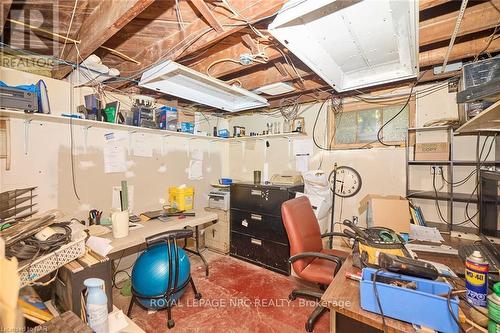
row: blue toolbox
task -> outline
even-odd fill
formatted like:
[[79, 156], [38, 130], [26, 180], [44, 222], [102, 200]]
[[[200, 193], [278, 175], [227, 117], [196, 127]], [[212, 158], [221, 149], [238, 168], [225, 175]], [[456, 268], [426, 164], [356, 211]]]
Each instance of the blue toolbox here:
[[[376, 289], [380, 303], [384, 316], [431, 328], [440, 332], [451, 333], [457, 333], [459, 329], [457, 324], [451, 315], [448, 306], [447, 295], [450, 290], [450, 285], [444, 282], [433, 281], [384, 271], [379, 271], [377, 275]], [[377, 270], [372, 268], [364, 268], [362, 271], [362, 279], [360, 283], [360, 297], [361, 306], [364, 310], [380, 314], [380, 310], [374, 288], [373, 276]], [[450, 300], [451, 307], [456, 318], [458, 318], [459, 298], [453, 295]]]

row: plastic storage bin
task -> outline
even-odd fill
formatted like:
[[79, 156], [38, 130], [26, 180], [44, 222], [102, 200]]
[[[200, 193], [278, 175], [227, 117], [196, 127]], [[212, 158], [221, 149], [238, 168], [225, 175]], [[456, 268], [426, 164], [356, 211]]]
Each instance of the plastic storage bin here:
[[[446, 295], [451, 288], [447, 283], [434, 281], [387, 272], [378, 272], [377, 279], [383, 277], [416, 283], [416, 290], [395, 286], [380, 282], [376, 283], [377, 290], [382, 309], [385, 316], [428, 327], [440, 332], [449, 333], [456, 333], [460, 330], [448, 310], [447, 297], [438, 295]], [[369, 268], [364, 268], [362, 272], [362, 279], [360, 283], [360, 289], [361, 307], [365, 310], [380, 314], [378, 305], [373, 286], [373, 275], [377, 269]], [[452, 309], [457, 319], [459, 303], [458, 298], [455, 296], [450, 299]]]
[[193, 209], [194, 197], [194, 187], [186, 187], [182, 188], [176, 187], [169, 187], [169, 197], [170, 205], [174, 208], [182, 211], [189, 210]]

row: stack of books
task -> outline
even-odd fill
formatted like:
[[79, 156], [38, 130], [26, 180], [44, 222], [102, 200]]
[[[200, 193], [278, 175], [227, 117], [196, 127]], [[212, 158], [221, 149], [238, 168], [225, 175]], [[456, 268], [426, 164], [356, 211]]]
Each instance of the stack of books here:
[[410, 206], [411, 222], [416, 225], [426, 226], [426, 224], [421, 208], [415, 205], [410, 201]]

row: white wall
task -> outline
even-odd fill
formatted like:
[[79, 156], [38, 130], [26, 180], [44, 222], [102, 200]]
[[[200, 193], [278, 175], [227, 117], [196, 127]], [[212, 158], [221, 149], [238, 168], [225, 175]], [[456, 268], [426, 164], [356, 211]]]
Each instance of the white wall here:
[[[336, 207], [336, 220], [341, 221], [340, 214], [342, 210], [342, 218], [350, 218], [358, 215], [358, 203], [366, 194], [398, 195], [406, 196], [406, 173], [405, 148], [380, 148], [349, 150], [323, 151], [315, 147], [313, 155], [309, 162], [309, 169], [318, 169], [322, 159], [321, 169], [329, 174], [333, 168], [334, 163], [353, 167], [361, 174], [363, 185], [361, 191], [354, 197], [343, 199], [338, 199]], [[238, 142], [231, 144], [229, 150], [229, 164], [231, 177], [242, 180], [253, 180], [253, 170], [262, 170], [264, 163], [264, 141], [255, 141], [247, 144], [244, 150]], [[421, 126], [426, 122], [433, 119], [450, 118], [456, 118], [458, 110], [455, 101], [455, 94], [449, 94], [445, 88], [435, 93], [418, 99], [416, 119], [417, 126]], [[270, 175], [294, 170], [295, 166], [293, 156], [288, 156], [288, 142], [284, 138], [269, 139], [270, 145], [267, 155]], [[231, 118], [229, 126], [245, 126], [247, 132], [261, 132], [266, 129], [266, 123], [283, 122], [283, 118], [272, 117], [260, 114], [246, 116]], [[430, 175], [429, 166], [411, 166], [411, 187], [420, 190], [432, 190], [432, 179]], [[475, 139], [470, 137], [456, 138], [455, 152], [455, 158], [466, 159], [474, 159]], [[312, 138], [314, 120], [319, 110], [320, 103], [302, 105], [300, 111], [305, 118], [306, 133], [308, 138]], [[439, 222], [434, 201], [415, 200], [416, 204], [421, 206], [427, 221]], [[318, 121], [316, 132], [316, 139], [321, 145], [326, 146], [325, 138], [326, 110], [323, 110]], [[418, 135], [418, 142], [446, 141], [446, 137], [441, 134]], [[464, 204], [456, 204], [454, 222], [464, 221]], [[463, 167], [455, 170], [455, 181], [463, 178], [473, 169]], [[475, 184], [475, 178], [473, 177], [466, 185], [456, 189], [461, 192], [468, 193], [472, 192]], [[443, 214], [446, 214], [446, 203], [441, 203]], [[475, 213], [475, 205], [471, 205], [470, 209], [471, 215]], [[360, 216], [360, 221], [365, 223], [365, 216]], [[495, 155], [493, 150], [490, 159]], [[438, 187], [442, 184], [439, 179]]]
[[[216, 182], [223, 174], [227, 158], [227, 143], [211, 143], [207, 140], [199, 139], [191, 140], [170, 136], [165, 139], [162, 134], [132, 134], [132, 143], [136, 136], [145, 135], [146, 142], [153, 147], [153, 157], [149, 158], [132, 156], [126, 143], [128, 168], [127, 173], [105, 174], [103, 167], [104, 134], [114, 130], [93, 127], [89, 129], [86, 141], [84, 134], [84, 126], [74, 125], [74, 158], [76, 185], [80, 200], [73, 194], [71, 171], [70, 128], [69, 124], [33, 120], [29, 126], [28, 153], [24, 151], [25, 140], [24, 120], [12, 118], [11, 122], [12, 142], [12, 163], [10, 171], [5, 171], [4, 159], [0, 161], [0, 191], [29, 186], [38, 186], [37, 195], [38, 209], [42, 211], [59, 208], [70, 216], [85, 218], [89, 209], [95, 208], [110, 213], [113, 186], [119, 186], [121, 180], [127, 180], [129, 184], [134, 186], [135, 200], [134, 213], [140, 213], [146, 210], [160, 209], [168, 187], [185, 183], [195, 187], [196, 196], [195, 207], [205, 207], [211, 183]], [[11, 85], [34, 83], [40, 78], [46, 82], [53, 114], [70, 113], [70, 87], [68, 83], [0, 67], [0, 79]], [[187, 172], [188, 158], [187, 150], [201, 149], [204, 153], [204, 180], [188, 180]], [[73, 106], [83, 104], [83, 96], [93, 92], [88, 88], [75, 90]], [[127, 103], [128, 97], [123, 96], [115, 96]], [[114, 131], [128, 137], [128, 131]], [[162, 145], [165, 155], [161, 155]]]

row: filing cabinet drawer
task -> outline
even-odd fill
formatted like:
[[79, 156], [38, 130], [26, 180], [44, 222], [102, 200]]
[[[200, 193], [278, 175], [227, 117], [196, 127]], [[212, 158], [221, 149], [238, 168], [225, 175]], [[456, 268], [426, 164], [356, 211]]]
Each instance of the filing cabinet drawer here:
[[231, 232], [230, 253], [233, 256], [286, 275], [289, 275], [288, 266], [289, 250], [289, 246], [284, 244], [278, 243], [272, 241], [260, 239], [244, 234], [236, 232]]
[[295, 196], [294, 192], [304, 188], [300, 186], [293, 188], [247, 184], [231, 184], [230, 204], [231, 208], [235, 208], [248, 211], [253, 211], [265, 214], [279, 216], [281, 215], [281, 204], [286, 201]]
[[230, 217], [231, 231], [239, 232], [254, 236], [254, 237], [279, 242], [284, 244], [288, 244], [288, 239], [286, 231], [283, 225], [281, 217], [268, 215], [264, 215], [235, 209], [232, 209]]

